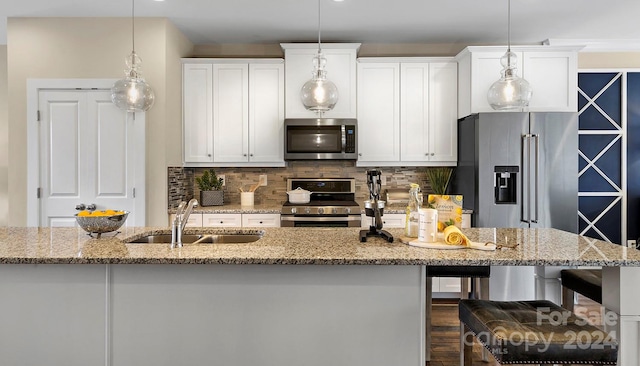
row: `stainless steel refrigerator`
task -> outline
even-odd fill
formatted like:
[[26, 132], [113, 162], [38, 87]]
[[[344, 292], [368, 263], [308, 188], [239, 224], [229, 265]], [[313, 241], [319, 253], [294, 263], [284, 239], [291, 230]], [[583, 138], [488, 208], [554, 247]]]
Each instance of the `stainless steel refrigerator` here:
[[[478, 227], [549, 227], [577, 233], [578, 227], [578, 113], [540, 113], [508, 112], [504, 113], [483, 113], [471, 115], [458, 121], [458, 166], [452, 181], [450, 193], [463, 195], [463, 206], [473, 210], [472, 225]], [[491, 268], [490, 295], [493, 300], [515, 300], [534, 299], [536, 295], [534, 267], [509, 267], [495, 266]]]

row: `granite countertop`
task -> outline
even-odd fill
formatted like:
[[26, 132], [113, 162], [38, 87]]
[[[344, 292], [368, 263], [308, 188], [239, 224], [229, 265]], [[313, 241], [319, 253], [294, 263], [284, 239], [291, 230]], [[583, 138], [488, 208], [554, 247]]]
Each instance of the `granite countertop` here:
[[81, 228], [0, 228], [0, 263], [7, 264], [25, 263], [54, 264], [79, 263], [94, 263], [155, 264], [164, 263], [187, 264], [303, 264], [380, 265], [582, 265], [609, 266], [640, 266], [640, 250], [625, 247], [553, 229], [502, 229], [478, 228], [462, 229], [471, 240], [480, 242], [497, 241], [502, 244], [507, 237], [509, 243], [520, 243], [515, 249], [500, 249], [491, 252], [471, 249], [441, 250], [414, 247], [398, 242], [403, 229], [388, 229], [397, 240], [390, 244], [381, 238], [371, 237], [364, 244], [358, 240], [359, 228], [304, 228], [186, 229], [184, 234], [197, 233], [231, 233], [240, 231], [247, 233], [263, 233], [263, 238], [253, 243], [237, 244], [186, 244], [181, 248], [171, 249], [169, 244], [126, 244], [125, 242], [150, 233], [168, 233], [167, 228], [136, 227], [124, 229], [114, 237], [112, 233], [104, 234], [101, 239], [90, 238]]

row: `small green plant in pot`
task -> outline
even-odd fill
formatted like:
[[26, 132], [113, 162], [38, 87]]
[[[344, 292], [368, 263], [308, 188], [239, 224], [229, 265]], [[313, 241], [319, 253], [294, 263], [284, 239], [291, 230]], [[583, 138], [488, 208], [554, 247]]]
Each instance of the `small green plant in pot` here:
[[224, 201], [224, 193], [222, 189], [224, 181], [223, 179], [218, 177], [213, 169], [208, 169], [203, 172], [202, 176], [194, 178], [200, 190], [200, 206], [210, 206], [223, 205]]

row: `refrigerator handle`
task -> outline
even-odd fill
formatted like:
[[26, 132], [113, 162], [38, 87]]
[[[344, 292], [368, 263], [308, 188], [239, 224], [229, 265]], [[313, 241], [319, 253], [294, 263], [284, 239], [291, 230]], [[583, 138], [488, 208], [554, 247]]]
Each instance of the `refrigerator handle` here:
[[[530, 135], [526, 134], [521, 136], [521, 160], [522, 172], [520, 181], [521, 183], [521, 187], [520, 191], [521, 195], [520, 202], [520, 208], [521, 214], [520, 221], [524, 223], [530, 223], [530, 214], [525, 219], [525, 181], [529, 181], [528, 177], [529, 173], [527, 169], [528, 165], [529, 164], [525, 165], [525, 147], [529, 142]], [[525, 180], [525, 173], [525, 172], [528, 174]], [[527, 203], [527, 209], [529, 206], [527, 201]], [[529, 151], [531, 149], [526, 149]]]
[[539, 210], [538, 211], [539, 201], [539, 183], [538, 179], [539, 175], [539, 150], [540, 134], [534, 134], [533, 137], [535, 140], [535, 168], [534, 166], [535, 174], [534, 182], [535, 196], [534, 195], [535, 210], [534, 208], [535, 218], [531, 221], [534, 223], [538, 223], [539, 215], [538, 216]]

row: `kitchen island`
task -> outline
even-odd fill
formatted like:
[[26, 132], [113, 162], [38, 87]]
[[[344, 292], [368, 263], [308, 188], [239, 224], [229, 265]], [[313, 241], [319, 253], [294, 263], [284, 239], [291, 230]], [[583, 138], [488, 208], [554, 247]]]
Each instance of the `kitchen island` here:
[[[262, 233], [263, 238], [253, 243], [187, 245], [172, 250], [168, 244], [130, 244], [124, 243], [149, 233], [168, 232], [163, 228], [127, 228], [114, 237], [90, 238], [81, 229], [67, 228], [0, 228], [0, 324], [0, 353], [6, 365], [47, 364], [84, 365], [197, 365], [208, 364], [243, 365], [304, 365], [424, 365], [424, 294], [426, 265], [458, 265], [603, 266], [603, 303], [621, 316], [615, 330], [621, 341], [620, 365], [638, 365], [640, 310], [635, 306], [640, 300], [636, 287], [640, 274], [640, 251], [552, 229], [464, 229], [472, 241], [519, 243], [518, 247], [493, 252], [473, 250], [438, 250], [418, 248], [370, 237], [366, 243], [358, 242], [358, 228], [294, 228], [241, 229], [245, 232]], [[234, 232], [238, 230], [196, 229], [184, 233]], [[397, 238], [403, 231], [399, 229], [388, 229]]]

